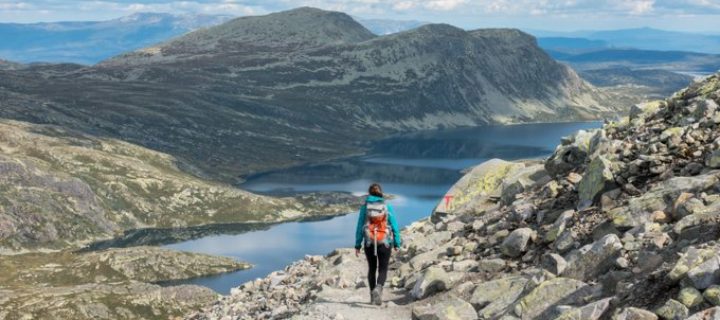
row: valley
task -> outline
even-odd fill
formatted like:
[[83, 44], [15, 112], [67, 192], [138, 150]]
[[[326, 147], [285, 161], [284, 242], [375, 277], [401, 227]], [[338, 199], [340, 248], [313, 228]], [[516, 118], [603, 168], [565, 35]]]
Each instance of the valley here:
[[[629, 109], [628, 96], [589, 84], [569, 66], [558, 62], [539, 47], [536, 38], [516, 29], [465, 30], [446, 24], [428, 24], [394, 34], [376, 35], [346, 14], [306, 7], [263, 15], [236, 18], [105, 59], [98, 64], [50, 63], [20, 64], [0, 60], [0, 253], [6, 274], [0, 276], [0, 318], [147, 319], [183, 316], [218, 301], [218, 293], [197, 284], [211, 277], [224, 281], [223, 294], [230, 285], [251, 280], [242, 274], [262, 277], [302, 257], [304, 248], [287, 247], [286, 257], [267, 264], [244, 251], [222, 252], [201, 250], [208, 238], [231, 239], [263, 251], [273, 243], [262, 236], [280, 232], [287, 242], [302, 244], [286, 228], [304, 231], [335, 224], [351, 225], [352, 214], [363, 199], [358, 197], [369, 180], [382, 180], [398, 188], [397, 202], [411, 200], [403, 226], [428, 215], [446, 188], [460, 177], [457, 171], [492, 157], [535, 160], [521, 162], [534, 168], [538, 158], [550, 154], [557, 140], [571, 128], [595, 127], [601, 119], [615, 119]], [[344, 241], [339, 232], [314, 240], [319, 254], [341, 245]], [[686, 78], [672, 78], [664, 93]], [[532, 135], [533, 144], [520, 143]], [[466, 139], [478, 134], [489, 139]], [[445, 153], [461, 158], [443, 159]]]

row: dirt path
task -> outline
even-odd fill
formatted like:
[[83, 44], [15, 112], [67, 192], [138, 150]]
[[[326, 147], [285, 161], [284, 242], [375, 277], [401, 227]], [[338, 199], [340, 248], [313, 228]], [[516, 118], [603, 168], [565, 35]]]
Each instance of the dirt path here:
[[[383, 292], [383, 306], [377, 306], [369, 303], [370, 299], [369, 289], [365, 286], [358, 288], [337, 288], [326, 286], [318, 293], [316, 301], [306, 307], [300, 314], [296, 315], [291, 319], [304, 320], [331, 319], [357, 320], [372, 319], [410, 319], [412, 310], [411, 299], [407, 290], [399, 288], [391, 288], [388, 281]], [[366, 282], [367, 265], [364, 256], [357, 257], [353, 255], [339, 266], [347, 273], [355, 275]], [[388, 274], [390, 280], [396, 271], [390, 270]]]

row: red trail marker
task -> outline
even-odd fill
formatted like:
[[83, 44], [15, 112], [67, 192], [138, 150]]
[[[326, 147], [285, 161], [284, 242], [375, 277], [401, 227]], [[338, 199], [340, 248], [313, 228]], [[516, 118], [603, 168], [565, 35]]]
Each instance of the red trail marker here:
[[453, 196], [451, 195], [446, 195], [444, 196], [445, 202], [445, 209], [448, 210], [449, 210], [451, 199], [452, 201]]

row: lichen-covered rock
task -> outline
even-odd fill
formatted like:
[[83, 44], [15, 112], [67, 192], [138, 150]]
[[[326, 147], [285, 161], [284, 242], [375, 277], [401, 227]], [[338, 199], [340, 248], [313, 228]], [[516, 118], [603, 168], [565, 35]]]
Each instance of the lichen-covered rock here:
[[571, 220], [575, 214], [574, 210], [566, 210], [561, 213], [550, 228], [545, 234], [544, 239], [545, 242], [551, 242], [555, 241], [560, 234], [564, 231], [567, 225]]
[[620, 312], [613, 316], [612, 320], [657, 320], [658, 318], [656, 314], [647, 310], [633, 307], [626, 307], [628, 308], [623, 308]]
[[708, 155], [705, 161], [706, 166], [713, 168], [720, 168], [720, 150], [716, 150], [708, 154]]
[[444, 270], [442, 268], [433, 266], [426, 269], [420, 278], [418, 278], [411, 292], [412, 297], [417, 300], [423, 299], [438, 292], [444, 291], [449, 289], [453, 283], [453, 280], [449, 274]]
[[575, 231], [570, 229], [567, 229], [561, 233], [555, 241], [553, 245], [557, 252], [563, 254], [576, 247], [577, 239], [578, 235]]
[[686, 239], [691, 240], [698, 239], [703, 237], [709, 239], [713, 237], [712, 234], [720, 230], [720, 211], [717, 211], [716, 207], [706, 213], [691, 214], [684, 217], [674, 225], [673, 232], [678, 235], [678, 239]]
[[677, 300], [688, 308], [692, 308], [702, 303], [704, 299], [702, 293], [698, 290], [692, 287], [684, 287], [678, 294]]
[[452, 270], [454, 271], [461, 272], [476, 271], [477, 270], [479, 265], [478, 261], [469, 259], [467, 260], [457, 261], [453, 262], [452, 266]]
[[709, 302], [714, 305], [719, 306], [720, 306], [720, 285], [713, 285], [709, 287], [703, 292], [703, 297]]
[[574, 308], [564, 312], [559, 316], [554, 319], [559, 320], [596, 320], [601, 318], [609, 308], [612, 298], [606, 298], [588, 304], [580, 307]]
[[592, 202], [598, 200], [600, 195], [605, 191], [609, 190], [614, 184], [614, 177], [611, 169], [612, 163], [603, 156], [598, 156], [591, 161], [578, 186], [578, 194], [580, 203], [587, 202]]
[[516, 201], [512, 203], [511, 208], [511, 213], [510, 217], [513, 221], [522, 222], [526, 221], [532, 217], [535, 213], [537, 209], [534, 204], [521, 199]]
[[532, 229], [528, 228], [518, 228], [520, 229], [513, 230], [503, 241], [500, 247], [503, 254], [510, 257], [518, 257], [527, 250], [528, 244], [531, 238], [534, 237], [535, 233]]
[[660, 107], [664, 102], [660, 100], [651, 101], [637, 104], [632, 106], [629, 112], [629, 119], [632, 121], [637, 121], [639, 120], [643, 122], [636, 122], [637, 125], [641, 125], [644, 121], [646, 119], [653, 115]]
[[716, 255], [706, 260], [702, 263], [688, 271], [687, 276], [690, 283], [696, 288], [701, 290], [710, 287], [711, 285], [720, 283], [720, 256]]
[[566, 260], [561, 256], [554, 253], [551, 253], [543, 255], [541, 262], [543, 268], [556, 275], [561, 275], [564, 271], [567, 266]]
[[614, 262], [623, 246], [619, 238], [613, 234], [609, 234], [595, 242], [587, 245], [575, 251], [570, 253], [566, 259], [568, 264], [562, 276], [581, 280], [585, 280], [603, 274], [613, 266]]
[[665, 304], [658, 308], [655, 312], [660, 318], [667, 320], [682, 320], [687, 318], [689, 314], [689, 310], [686, 306], [674, 299], [668, 299]]
[[433, 222], [437, 221], [436, 216], [440, 216], [443, 213], [453, 212], [457, 213], [468, 212], [477, 212], [492, 205], [487, 203], [488, 197], [500, 197], [502, 190], [502, 184], [505, 178], [517, 171], [525, 167], [523, 163], [518, 163], [510, 162], [498, 159], [491, 159], [475, 167], [458, 181], [445, 195], [452, 196], [451, 207], [446, 207], [444, 202], [438, 204], [431, 216]]
[[514, 172], [504, 179], [501, 186], [502, 189], [501, 194], [501, 200], [504, 204], [508, 204], [512, 203], [517, 195], [525, 191], [538, 184], [546, 182], [550, 179], [549, 178], [546, 173], [542, 164], [536, 164], [532, 165], [529, 165]]
[[470, 320], [479, 318], [474, 308], [467, 302], [456, 297], [452, 297], [441, 301], [425, 305], [415, 306], [412, 311], [412, 320]]
[[545, 161], [545, 170], [552, 176], [558, 176], [563, 175], [584, 163], [590, 151], [590, 141], [594, 133], [593, 131], [588, 131], [580, 130], [569, 138], [566, 144], [559, 145], [551, 156]]
[[714, 256], [715, 254], [713, 250], [707, 249], [698, 249], [694, 247], [689, 247], [676, 263], [675, 265], [668, 274], [668, 278], [672, 281], [678, 281], [685, 277], [690, 270], [698, 266], [708, 259]]
[[512, 310], [519, 316], [524, 319], [552, 319], [558, 315], [555, 306], [559, 305], [574, 304], [581, 302], [594, 295], [594, 289], [582, 281], [566, 278], [559, 277], [541, 283], [529, 293], [520, 299], [514, 306]]
[[495, 258], [493, 259], [483, 259], [479, 262], [478, 269], [481, 271], [485, 272], [494, 273], [499, 271], [505, 268], [508, 262], [504, 260], [499, 258]]
[[508, 307], [518, 299], [525, 289], [528, 279], [520, 276], [509, 277], [483, 282], [476, 286], [469, 301], [475, 308], [479, 310], [478, 314], [484, 319], [488, 319], [497, 317], [507, 312]]

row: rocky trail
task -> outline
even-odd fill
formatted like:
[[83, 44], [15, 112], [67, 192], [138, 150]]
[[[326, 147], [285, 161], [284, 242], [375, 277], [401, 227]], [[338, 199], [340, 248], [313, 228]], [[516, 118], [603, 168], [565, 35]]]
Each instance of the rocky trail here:
[[385, 307], [367, 306], [368, 292], [364, 282], [365, 261], [354, 256], [352, 249], [338, 249], [326, 256], [311, 256], [269, 276], [240, 286], [218, 302], [188, 317], [192, 319], [618, 319], [720, 319], [720, 158], [720, 75], [715, 75], [680, 92], [666, 100], [635, 106], [626, 118], [591, 131], [581, 131], [563, 139], [551, 157], [544, 161], [510, 162], [494, 159], [474, 167], [447, 192], [455, 198], [449, 209], [441, 202], [430, 216], [403, 229], [404, 246], [391, 262]]

